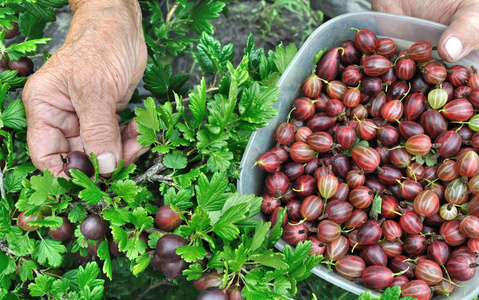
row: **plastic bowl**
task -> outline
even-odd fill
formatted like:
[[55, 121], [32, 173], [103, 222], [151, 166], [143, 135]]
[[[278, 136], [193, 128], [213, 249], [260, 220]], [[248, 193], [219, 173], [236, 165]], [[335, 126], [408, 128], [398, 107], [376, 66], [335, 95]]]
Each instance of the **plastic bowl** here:
[[[440, 36], [446, 27], [441, 24], [421, 19], [403, 16], [382, 13], [368, 12], [360, 12], [341, 15], [328, 21], [315, 30], [305, 42], [277, 84], [280, 88], [279, 99], [274, 105], [278, 110], [278, 115], [270, 121], [268, 126], [263, 128], [252, 134], [241, 163], [242, 170], [238, 183], [240, 193], [254, 194], [259, 196], [263, 193], [265, 173], [256, 167], [252, 168], [259, 155], [270, 149], [276, 144], [272, 137], [274, 129], [281, 123], [286, 120], [293, 101], [301, 95], [301, 83], [310, 74], [314, 64], [313, 58], [318, 51], [327, 47], [331, 48], [336, 47], [343, 41], [349, 39], [354, 40], [355, 31], [348, 28], [370, 29], [381, 38], [387, 37], [393, 39], [398, 45], [398, 49], [407, 48], [415, 42], [424, 40], [429, 42], [436, 47]], [[362, 284], [357, 284], [342, 277], [320, 264], [313, 269], [313, 273], [329, 282], [355, 294], [359, 294], [367, 290]], [[479, 272], [471, 280], [461, 283], [464, 287], [457, 287], [450, 299], [456, 300], [470, 300], [479, 294]], [[478, 68], [479, 56], [475, 53], [457, 63], [468, 67], [473, 66]], [[281, 251], [286, 243], [282, 238], [275, 247]], [[259, 214], [255, 218], [267, 220], [264, 215]], [[434, 299], [448, 299], [445, 297], [435, 297]]]

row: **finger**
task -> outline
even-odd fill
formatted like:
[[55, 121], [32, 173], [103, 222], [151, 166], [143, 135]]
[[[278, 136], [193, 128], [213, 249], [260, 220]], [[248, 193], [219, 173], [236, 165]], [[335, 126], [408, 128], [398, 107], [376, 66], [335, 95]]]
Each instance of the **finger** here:
[[27, 132], [27, 141], [29, 148], [29, 154], [35, 166], [42, 171], [48, 169], [56, 176], [60, 175], [62, 168], [62, 163], [60, 154], [65, 154], [72, 151], [72, 144], [70, 140], [79, 134], [78, 125], [78, 120], [75, 114], [70, 112], [60, 110], [38, 99], [24, 98], [26, 113], [28, 121]]
[[466, 56], [471, 52], [479, 49], [479, 35], [476, 33], [479, 32], [479, 4], [473, 3], [461, 5], [453, 16], [449, 25], [440, 38], [438, 46], [438, 53], [440, 57], [449, 62], [454, 62], [459, 60]]
[[[99, 165], [99, 173], [104, 176], [110, 175], [117, 166], [119, 160], [122, 156], [122, 149], [120, 131], [116, 113], [117, 95], [112, 95], [112, 89], [107, 88], [112, 85], [100, 80], [98, 83], [93, 80], [87, 80], [87, 82], [73, 82], [75, 86], [71, 95], [80, 123], [80, 135], [86, 152], [89, 153], [93, 152], [97, 157]], [[80, 78], [90, 78], [84, 76]]]
[[135, 162], [139, 157], [149, 151], [151, 147], [142, 147], [137, 140], [138, 133], [137, 130], [137, 123], [133, 120], [126, 125], [122, 131], [123, 153], [123, 159], [125, 163], [125, 166]]
[[404, 14], [404, 10], [401, 4], [401, 1], [393, 0], [372, 0], [371, 3], [371, 9], [374, 11], [383, 12], [402, 15]]

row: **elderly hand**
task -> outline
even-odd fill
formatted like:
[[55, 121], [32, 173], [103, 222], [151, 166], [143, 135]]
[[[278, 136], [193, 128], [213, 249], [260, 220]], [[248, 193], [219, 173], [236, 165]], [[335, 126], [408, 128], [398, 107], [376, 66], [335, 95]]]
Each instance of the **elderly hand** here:
[[141, 22], [141, 12], [137, 0], [71, 0], [73, 15], [70, 30], [63, 46], [28, 80], [23, 93], [23, 98], [28, 122], [27, 131], [27, 141], [32, 162], [41, 170], [49, 169], [55, 176], [65, 176], [60, 155], [76, 150], [95, 153], [98, 159], [100, 174], [105, 175], [111, 174], [121, 158], [128, 164], [134, 162], [139, 155], [145, 153], [148, 149], [142, 148], [137, 141], [136, 125], [133, 121], [125, 126], [119, 126], [119, 113], [125, 109], [143, 74], [146, 64], [147, 55]]
[[449, 62], [457, 61], [464, 57], [471, 52], [479, 49], [479, 0], [461, 0], [463, 1], [451, 0], [438, 1], [432, 0], [424, 0], [420, 1], [414, 0], [372, 0], [371, 6], [373, 10], [383, 12], [405, 15], [421, 18], [441, 23], [449, 26], [442, 35], [439, 41], [438, 48], [438, 54], [445, 60]]

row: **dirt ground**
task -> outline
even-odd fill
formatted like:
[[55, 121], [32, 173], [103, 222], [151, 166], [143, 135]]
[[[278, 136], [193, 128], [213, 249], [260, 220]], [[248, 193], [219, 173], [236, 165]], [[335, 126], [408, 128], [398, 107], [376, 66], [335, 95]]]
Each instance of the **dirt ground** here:
[[[236, 67], [243, 57], [245, 45], [251, 32], [255, 39], [255, 44], [257, 48], [263, 48], [266, 54], [269, 50], [273, 50], [281, 43], [286, 46], [292, 43], [299, 49], [305, 35], [302, 31], [302, 25], [297, 15], [285, 9], [279, 9], [273, 6], [271, 2], [255, 0], [238, 0], [233, 3], [228, 4], [229, 12], [229, 17], [222, 16], [212, 21], [215, 32], [214, 37], [220, 41], [223, 46], [230, 43], [234, 44], [235, 54], [233, 63]], [[202, 74], [192, 67], [193, 61], [191, 57], [179, 56], [172, 64], [174, 73], [191, 73], [189, 83], [199, 83]], [[267, 2], [267, 7], [261, 4]]]

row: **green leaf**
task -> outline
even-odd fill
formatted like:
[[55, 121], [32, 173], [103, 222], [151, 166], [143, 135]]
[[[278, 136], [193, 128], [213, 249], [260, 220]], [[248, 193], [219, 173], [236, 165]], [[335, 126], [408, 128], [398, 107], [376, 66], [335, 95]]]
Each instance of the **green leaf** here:
[[392, 286], [394, 287], [389, 287], [384, 290], [382, 297], [382, 299], [387, 300], [395, 300], [400, 298], [401, 294], [401, 288], [398, 286]]
[[0, 251], [0, 271], [1, 269], [0, 275], [7, 275], [13, 273], [15, 270], [15, 263], [13, 259], [3, 252]]
[[175, 169], [173, 170], [179, 170], [184, 169], [187, 165], [188, 162], [182, 151], [178, 150], [176, 150], [171, 153], [164, 154], [163, 163], [167, 168]]
[[189, 94], [190, 103], [189, 105], [189, 109], [191, 113], [196, 120], [195, 127], [202, 123], [206, 114], [206, 83], [204, 78], [202, 78], [200, 83], [201, 84], [197, 86], [196, 91]]
[[145, 88], [153, 94], [156, 95], [162, 95], [168, 93], [172, 72], [172, 68], [170, 64], [164, 67], [159, 63], [153, 62], [147, 64], [144, 75], [143, 79], [145, 83]]
[[369, 291], [366, 291], [360, 294], [357, 300], [372, 300], [373, 298], [372, 292], [368, 290]]
[[195, 187], [196, 193], [196, 198], [198, 205], [200, 205], [207, 211], [216, 211], [222, 209], [225, 202], [229, 195], [225, 192], [229, 184], [228, 179], [225, 175], [225, 171], [221, 172], [218, 172], [213, 175], [210, 182], [204, 173], [200, 174], [198, 179], [198, 183]]
[[133, 268], [133, 274], [136, 276], [143, 271], [150, 265], [151, 259], [148, 254], [149, 253], [143, 253], [142, 255], [138, 257], [135, 261], [136, 263], [134, 267]]
[[193, 196], [194, 195], [192, 190], [188, 188], [183, 188], [176, 192], [175, 188], [171, 187], [170, 187], [164, 195], [164, 204], [167, 205], [172, 205], [177, 207], [182, 210], [185, 210], [193, 206], [193, 202], [191, 200]]
[[113, 225], [118, 226], [122, 226], [129, 222], [129, 217], [130, 213], [128, 207], [122, 207], [120, 208], [112, 206], [106, 211], [104, 211], [102, 215], [104, 219], [108, 221]]
[[71, 284], [69, 280], [65, 278], [61, 278], [63, 279], [58, 279], [53, 282], [52, 287], [51, 293], [54, 298], [58, 298], [59, 299], [64, 298], [64, 294], [65, 296], [70, 289], [71, 285]]
[[278, 46], [277, 45], [276, 50], [274, 56], [274, 62], [280, 74], [283, 74], [286, 69], [296, 54], [297, 53], [297, 49], [295, 45], [293, 44], [288, 45], [285, 50], [282, 44]]
[[30, 238], [26, 235], [17, 227], [12, 227], [12, 229], [7, 235], [7, 241], [10, 248], [14, 251], [16, 256], [25, 256], [31, 254], [35, 251], [35, 240]]
[[252, 243], [250, 247], [250, 251], [253, 252], [257, 250], [262, 245], [271, 226], [271, 222], [267, 222], [263, 224], [264, 223], [259, 222], [256, 227], [254, 237], [253, 235]]
[[291, 283], [287, 278], [283, 277], [280, 277], [276, 279], [275, 278], [273, 288], [275, 293], [282, 295], [286, 295], [290, 292], [288, 290], [290, 289], [292, 284]]
[[46, 20], [35, 17], [30, 11], [26, 11], [19, 14], [19, 29], [22, 34], [30, 39], [35, 39], [42, 38], [44, 34], [45, 24], [46, 26]]
[[79, 193], [79, 198], [83, 200], [88, 204], [93, 204], [97, 203], [104, 198], [109, 198], [108, 194], [102, 192], [98, 186], [89, 178], [81, 171], [75, 169], [71, 169], [70, 172], [73, 179], [73, 183], [84, 188], [86, 188]]
[[30, 295], [35, 297], [39, 297], [47, 294], [51, 291], [52, 285], [52, 284], [55, 280], [55, 278], [46, 276], [47, 275], [39, 274], [35, 279], [35, 283], [32, 283], [28, 285], [28, 287], [30, 291]]
[[202, 34], [203, 31], [209, 34], [213, 34], [214, 32], [213, 25], [209, 21], [209, 20], [217, 18], [220, 16], [220, 12], [222, 12], [226, 4], [226, 3], [219, 1], [206, 0], [199, 2], [197, 6], [193, 10], [189, 16], [191, 28], [198, 34]]
[[40, 39], [28, 40], [19, 44], [14, 43], [10, 44], [11, 45], [6, 48], [6, 54], [7, 52], [9, 58], [14, 61], [18, 60], [22, 57], [33, 53], [37, 50], [37, 46], [40, 45], [45, 45], [49, 40], [50, 42], [51, 38], [42, 38]]
[[109, 243], [105, 240], [100, 243], [100, 244], [97, 251], [98, 255], [99, 258], [104, 261], [103, 267], [102, 269], [104, 274], [111, 280], [112, 280], [112, 270], [110, 254], [108, 244]]
[[203, 32], [200, 39], [200, 43], [196, 47], [197, 52], [192, 52], [196, 62], [204, 73], [219, 73], [223, 74], [226, 69], [227, 62], [232, 60], [234, 56], [234, 50], [232, 44], [225, 45], [223, 49], [221, 47], [221, 43], [217, 40], [210, 36], [205, 32]]
[[425, 157], [427, 167], [428, 166], [433, 166], [437, 163], [437, 159], [435, 157], [434, 159], [434, 154], [431, 152], [429, 152]]
[[38, 0], [34, 3], [31, 3], [27, 1], [24, 4], [26, 9], [33, 15], [37, 18], [43, 19], [43, 20], [51, 22], [55, 22], [56, 20], [56, 14], [52, 6], [48, 5], [48, 1], [42, 0]]
[[26, 128], [27, 122], [26, 120], [25, 109], [20, 99], [17, 99], [7, 105], [1, 116], [4, 126], [14, 129], [19, 130]]
[[155, 131], [155, 138], [157, 133], [160, 129], [160, 125], [159, 120], [158, 113], [155, 102], [152, 97], [148, 97], [144, 103], [145, 109], [141, 108], [136, 108], [135, 111], [136, 116], [135, 120], [138, 124]]
[[207, 167], [211, 172], [215, 172], [223, 170], [229, 169], [231, 165], [231, 161], [233, 160], [233, 153], [229, 151], [228, 147], [223, 149], [216, 149], [213, 151], [209, 150], [201, 152], [209, 156], [207, 163]]
[[198, 263], [194, 263], [196, 264], [190, 264], [188, 269], [187, 269], [183, 271], [183, 275], [187, 276], [187, 280], [196, 280], [200, 278], [202, 274], [203, 270], [203, 267]]
[[123, 248], [122, 249], [122, 245], [120, 242], [119, 247], [120, 251], [125, 252], [126, 250], [126, 257], [131, 260], [133, 260], [144, 253], [146, 249], [146, 245], [143, 241], [139, 240], [137, 234], [133, 237], [127, 238]]
[[42, 265], [47, 266], [47, 262], [48, 260], [48, 265], [55, 268], [60, 266], [63, 260], [62, 254], [66, 252], [65, 246], [59, 241], [51, 239], [44, 239], [42, 240], [36, 241], [35, 246], [35, 251], [33, 255], [36, 260]]
[[239, 228], [233, 224], [240, 221], [246, 218], [245, 214], [249, 205], [248, 203], [244, 203], [231, 207], [223, 213], [219, 220], [214, 224], [213, 229], [216, 234], [222, 238], [230, 241], [237, 237], [239, 233]]
[[148, 229], [153, 227], [153, 218], [150, 216], [148, 216], [148, 212], [142, 207], [137, 208], [131, 212], [130, 217], [130, 222], [134, 225], [139, 228]]
[[284, 219], [285, 218], [286, 210], [287, 209], [283, 208], [279, 210], [278, 215], [278, 219], [276, 223], [273, 227], [267, 239], [267, 248], [270, 248], [274, 246], [281, 237], [283, 232], [281, 227]]
[[371, 211], [370, 209], [369, 215], [371, 218], [378, 219], [379, 214], [381, 214], [382, 203], [382, 199], [378, 191], [376, 194], [373, 200], [373, 202], [371, 206]]
[[68, 219], [73, 223], [78, 223], [82, 221], [87, 215], [86, 211], [82, 204], [79, 203], [72, 207], [68, 215]]
[[81, 266], [79, 266], [76, 276], [77, 278], [77, 283], [79, 287], [92, 287], [103, 286], [105, 280], [101, 279], [97, 279], [100, 273], [100, 270], [96, 262], [88, 262], [85, 267]]
[[278, 87], [262, 87], [256, 82], [255, 82], [241, 94], [241, 98], [238, 106], [240, 115], [240, 119], [244, 122], [254, 125], [257, 129], [267, 125], [267, 120], [272, 118], [277, 114], [277, 110], [270, 105], [277, 101], [279, 91]]
[[34, 276], [33, 275], [33, 270], [37, 270], [38, 269], [38, 265], [32, 260], [25, 260], [22, 264], [20, 268], [20, 277], [22, 281], [26, 281], [27, 279], [32, 280], [33, 280]]
[[191, 246], [181, 246], [177, 248], [176, 252], [177, 254], [182, 256], [182, 257], [187, 263], [191, 263], [196, 261], [197, 260], [202, 260], [206, 255], [206, 251], [203, 247]]
[[303, 264], [304, 260], [309, 256], [309, 252], [311, 247], [311, 241], [307, 241], [305, 242], [299, 242], [296, 247], [293, 254], [292, 249], [290, 245], [286, 245], [283, 249], [283, 253], [285, 256], [285, 261], [289, 266], [289, 271], [293, 270], [299, 266]]
[[112, 191], [127, 203], [131, 203], [135, 202], [136, 198], [137, 195], [140, 189], [136, 183], [132, 180], [127, 179], [123, 180], [118, 180], [113, 183], [110, 188], [111, 192]]
[[112, 175], [112, 178], [115, 180], [119, 180], [128, 179], [132, 173], [136, 170], [136, 166], [135, 164], [131, 164], [128, 166], [123, 168], [123, 167], [115, 169], [115, 170]]
[[280, 253], [270, 253], [268, 254], [258, 254], [252, 255], [250, 256], [250, 260], [265, 266], [272, 267], [276, 269], [284, 269], [288, 268], [288, 264], [284, 262], [284, 258], [282, 254]]
[[46, 170], [43, 175], [32, 176], [30, 180], [32, 188], [36, 191], [29, 198], [28, 202], [33, 205], [39, 206], [45, 203], [49, 199], [47, 199], [49, 195], [57, 195], [65, 193], [66, 189], [62, 187], [58, 184], [58, 181], [54, 178], [52, 173]]
[[43, 220], [29, 222], [30, 225], [34, 226], [45, 227], [49, 227], [53, 230], [57, 229], [59, 227], [63, 224], [63, 220], [61, 217], [57, 216], [47, 216], [43, 218]]

